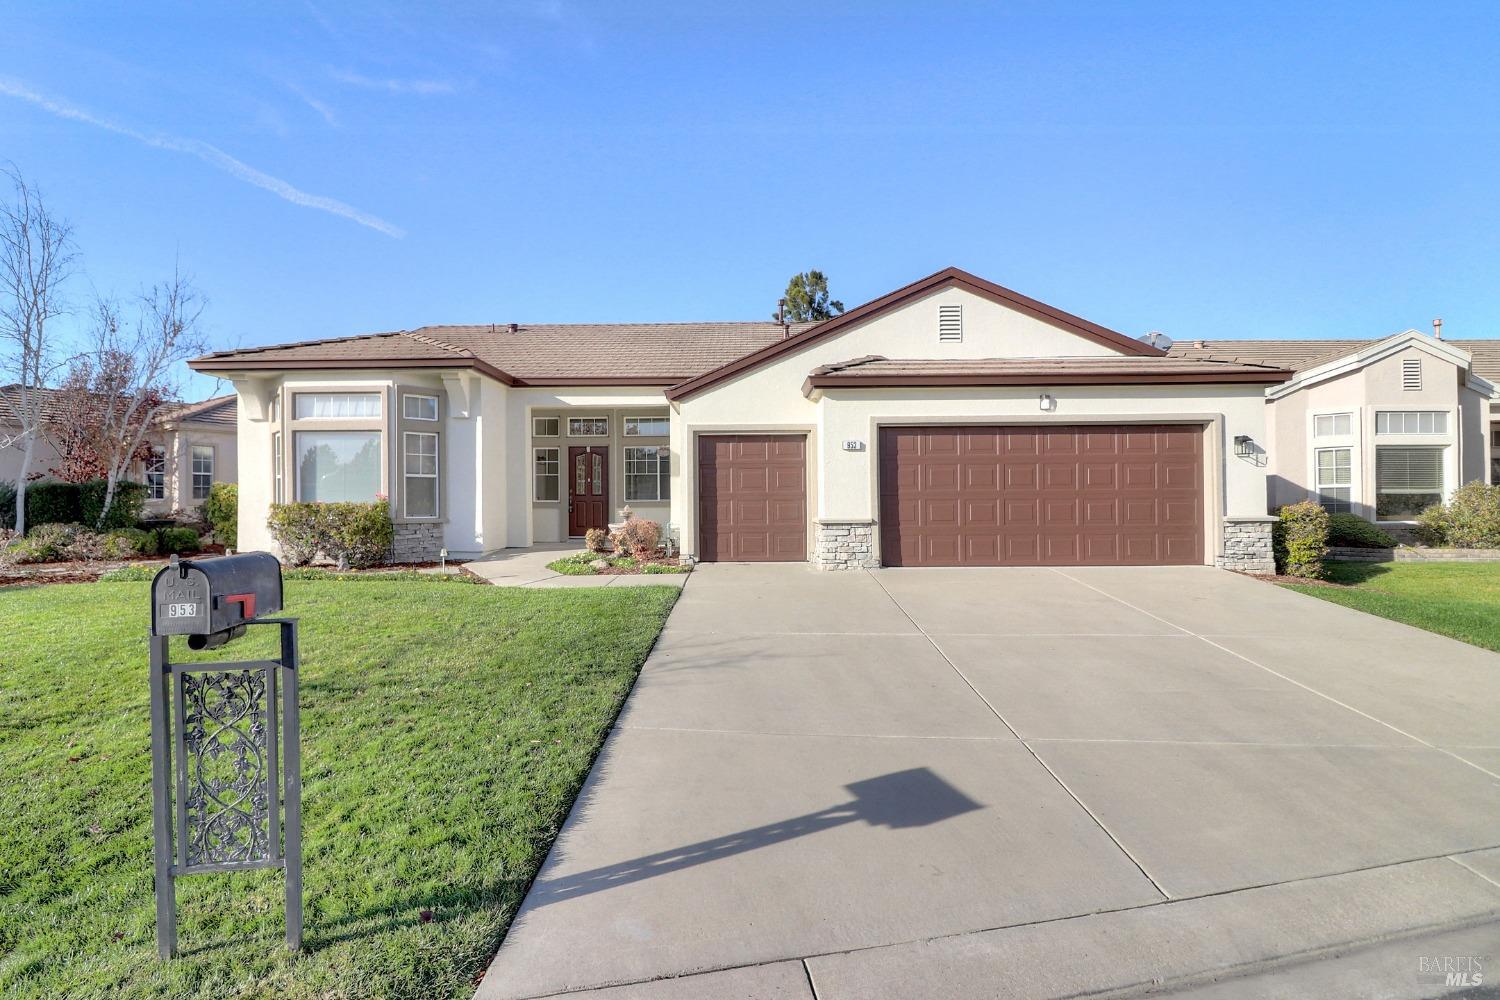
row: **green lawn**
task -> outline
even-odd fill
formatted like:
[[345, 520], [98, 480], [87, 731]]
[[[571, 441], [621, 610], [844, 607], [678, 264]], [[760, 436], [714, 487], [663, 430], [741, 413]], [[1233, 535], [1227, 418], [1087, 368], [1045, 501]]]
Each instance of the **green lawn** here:
[[1500, 652], [1500, 563], [1336, 563], [1328, 563], [1328, 580], [1343, 587], [1288, 585], [1289, 589]]
[[[466, 997], [492, 956], [677, 595], [675, 588], [529, 590], [417, 580], [288, 580], [287, 613], [301, 617], [306, 952], [294, 960], [284, 952], [280, 871], [194, 876], [178, 880], [182, 958], [162, 964], [155, 954], [150, 837], [150, 766], [147, 697], [147, 583], [131, 582], [0, 589], [0, 994], [8, 998]], [[239, 659], [272, 654], [271, 627], [220, 650], [199, 656]]]

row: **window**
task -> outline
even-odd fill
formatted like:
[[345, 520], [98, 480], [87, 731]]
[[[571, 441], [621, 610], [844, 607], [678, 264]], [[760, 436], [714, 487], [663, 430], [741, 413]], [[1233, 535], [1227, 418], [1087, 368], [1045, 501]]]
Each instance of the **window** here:
[[279, 392], [273, 394], [270, 400], [270, 422], [274, 424], [280, 422], [280, 405], [281, 397]]
[[534, 499], [540, 501], [557, 501], [559, 497], [559, 448], [536, 448], [534, 452]]
[[372, 502], [381, 491], [381, 433], [377, 431], [337, 431], [315, 432], [298, 431], [294, 437], [297, 500], [302, 501], [329, 502], [345, 501]]
[[438, 420], [438, 400], [436, 396], [416, 394], [404, 394], [403, 399], [403, 416], [409, 420], [434, 421]]
[[568, 421], [568, 437], [603, 437], [609, 435], [609, 419], [605, 417], [570, 417]]
[[149, 500], [161, 500], [165, 498], [165, 477], [166, 457], [164, 449], [152, 446], [145, 463], [145, 478], [148, 491], [147, 495]]
[[669, 417], [624, 417], [624, 427], [623, 432], [625, 436], [665, 437], [669, 435]]
[[1345, 513], [1351, 510], [1351, 449], [1345, 448], [1321, 449], [1316, 452], [1316, 488], [1320, 504], [1331, 513]]
[[1402, 388], [1406, 391], [1419, 391], [1422, 387], [1422, 362], [1420, 358], [1410, 358], [1402, 360]]
[[1376, 413], [1376, 434], [1443, 434], [1447, 432], [1446, 411], [1381, 411]]
[[193, 446], [191, 450], [192, 472], [192, 499], [201, 500], [208, 497], [214, 480], [214, 450], [212, 446]]
[[1376, 450], [1376, 517], [1381, 520], [1412, 520], [1425, 508], [1440, 502], [1443, 494], [1443, 447], [1379, 446]]
[[273, 449], [273, 493], [274, 503], [285, 503], [284, 474], [284, 460], [283, 437], [281, 432], [275, 432], [272, 439]]
[[560, 432], [560, 419], [556, 417], [533, 417], [533, 437], [558, 437]]
[[1322, 437], [1346, 436], [1351, 433], [1351, 413], [1335, 413], [1333, 414], [1319, 414], [1314, 417], [1314, 437]]
[[380, 417], [380, 393], [295, 393], [294, 398], [294, 415], [296, 419], [343, 419], [376, 418]]
[[403, 470], [404, 480], [403, 503], [404, 516], [410, 518], [434, 518], [438, 516], [438, 434], [429, 432], [405, 432], [404, 437], [404, 459]]
[[1491, 434], [1491, 441], [1492, 447], [1500, 448], [1500, 428], [1492, 427]]
[[940, 305], [938, 315], [938, 341], [943, 342], [961, 342], [963, 338], [962, 305]]
[[664, 501], [670, 499], [669, 486], [669, 460], [667, 447], [628, 447], [624, 448], [625, 488], [624, 497], [626, 501]]

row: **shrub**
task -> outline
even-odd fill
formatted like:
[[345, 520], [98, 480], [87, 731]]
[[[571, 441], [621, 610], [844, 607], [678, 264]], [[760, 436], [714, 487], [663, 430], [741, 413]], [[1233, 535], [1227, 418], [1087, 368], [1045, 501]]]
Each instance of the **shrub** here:
[[1446, 545], [1462, 548], [1500, 548], [1500, 485], [1490, 486], [1475, 480], [1458, 488], [1446, 506], [1438, 505], [1423, 511], [1419, 518], [1418, 536], [1425, 544]]
[[197, 531], [191, 528], [182, 526], [162, 527], [156, 530], [157, 554], [188, 554], [200, 551], [202, 546], [201, 539]]
[[116, 554], [111, 553], [111, 558], [122, 558], [129, 555], [151, 556], [158, 554], [159, 540], [156, 532], [133, 528], [125, 528], [109, 532], [106, 543]]
[[645, 559], [654, 554], [659, 541], [661, 528], [659, 523], [648, 519], [632, 518], [624, 523], [615, 533], [614, 538], [617, 551], [632, 555], [638, 559]]
[[585, 534], [585, 541], [588, 551], [592, 553], [604, 553], [609, 539], [605, 529], [597, 528], [589, 528]]
[[202, 507], [203, 515], [211, 526], [216, 540], [228, 548], [237, 548], [237, 485], [228, 483], [214, 483], [211, 488], [209, 494]]
[[381, 499], [371, 503], [335, 503], [323, 504], [323, 534], [320, 540], [320, 549], [341, 568], [365, 568], [385, 562], [394, 540], [394, 526], [391, 520], [388, 500]]
[[13, 540], [7, 548], [7, 561], [17, 563], [40, 563], [71, 560], [85, 560], [103, 558], [105, 550], [105, 537], [90, 531], [78, 524], [49, 523], [36, 526], [25, 537]]
[[15, 526], [16, 506], [15, 485], [7, 481], [0, 481], [0, 532], [13, 531]]
[[1318, 504], [1309, 500], [1283, 507], [1279, 512], [1280, 519], [1273, 527], [1273, 547], [1278, 563], [1278, 571], [1287, 575], [1313, 579], [1321, 579], [1329, 532], [1329, 514]]
[[1335, 513], [1329, 515], [1329, 532], [1327, 542], [1328, 546], [1362, 548], [1393, 548], [1397, 544], [1394, 538], [1372, 523], [1351, 513]]
[[124, 480], [117, 482], [108, 515], [100, 525], [100, 518], [108, 485], [106, 479], [96, 479], [75, 485], [78, 492], [80, 519], [88, 527], [105, 531], [133, 526], [141, 520], [149, 490], [145, 484]]
[[27, 484], [25, 499], [26, 524], [28, 528], [46, 524], [61, 524], [80, 523], [83, 519], [79, 484], [51, 481], [38, 481]]

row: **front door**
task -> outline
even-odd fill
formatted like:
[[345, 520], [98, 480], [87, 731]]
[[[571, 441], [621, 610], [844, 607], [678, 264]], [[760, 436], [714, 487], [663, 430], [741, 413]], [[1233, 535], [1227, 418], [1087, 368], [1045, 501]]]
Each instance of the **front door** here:
[[607, 529], [609, 496], [608, 483], [608, 448], [604, 446], [569, 447], [569, 487], [568, 520], [570, 536], [582, 536], [591, 528]]

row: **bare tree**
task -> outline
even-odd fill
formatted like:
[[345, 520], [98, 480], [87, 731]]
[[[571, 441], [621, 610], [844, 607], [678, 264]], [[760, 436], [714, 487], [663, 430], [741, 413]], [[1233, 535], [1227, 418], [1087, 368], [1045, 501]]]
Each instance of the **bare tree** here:
[[0, 447], [21, 447], [22, 459], [16, 483], [16, 530], [24, 532], [26, 486], [38, 439], [44, 432], [45, 386], [61, 365], [50, 322], [65, 311], [62, 288], [76, 261], [70, 225], [49, 213], [40, 194], [13, 168], [6, 173], [13, 185], [13, 200], [0, 207], [0, 364], [17, 379], [18, 431], [0, 435]]
[[81, 363], [90, 373], [90, 402], [97, 414], [92, 449], [108, 483], [97, 527], [102, 528], [108, 517], [118, 485], [142, 453], [146, 435], [169, 410], [181, 389], [180, 374], [182, 362], [207, 351], [198, 324], [206, 303], [193, 286], [191, 278], [175, 267], [171, 278], [144, 291], [139, 297], [134, 324], [123, 323], [117, 303], [101, 297], [96, 304], [90, 345]]

